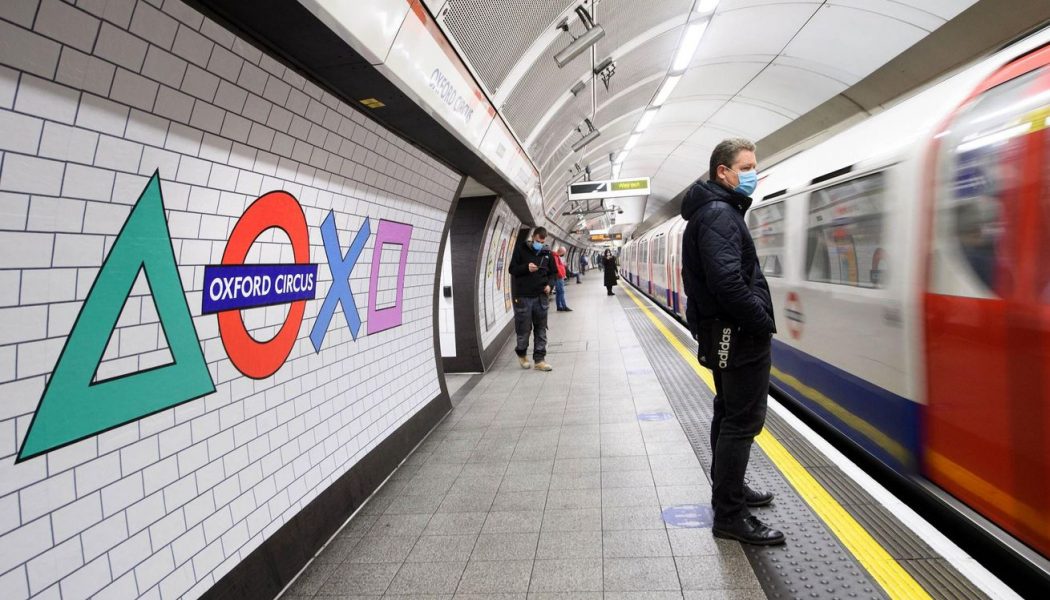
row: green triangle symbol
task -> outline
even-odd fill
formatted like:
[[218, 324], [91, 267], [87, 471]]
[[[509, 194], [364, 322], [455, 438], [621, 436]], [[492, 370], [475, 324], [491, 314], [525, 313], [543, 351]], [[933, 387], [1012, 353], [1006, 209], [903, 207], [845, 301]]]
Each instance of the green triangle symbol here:
[[[163, 208], [159, 177], [155, 173], [141, 194], [103, 265], [86, 299], [50, 378], [19, 453], [18, 461], [24, 460], [213, 392], [214, 386], [200, 347], [178, 271]], [[92, 384], [92, 379], [140, 269], [148, 280], [173, 363]]]

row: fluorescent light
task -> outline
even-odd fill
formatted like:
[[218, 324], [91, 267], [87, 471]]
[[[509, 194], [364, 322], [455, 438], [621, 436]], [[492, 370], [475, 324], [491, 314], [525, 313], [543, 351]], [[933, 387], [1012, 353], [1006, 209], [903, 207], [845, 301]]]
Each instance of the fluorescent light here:
[[681, 74], [668, 76], [664, 81], [656, 96], [652, 102], [652, 106], [659, 107], [666, 101], [680, 80], [681, 78]]
[[635, 133], [630, 136], [624, 147], [625, 151], [630, 151], [637, 143], [639, 139], [641, 134]]
[[692, 60], [698, 45], [708, 25], [708, 20], [694, 22], [688, 26], [674, 57], [671, 68], [671, 72], [679, 72], [687, 69]]
[[655, 117], [658, 109], [649, 109], [644, 112], [642, 117], [636, 127], [635, 131], [638, 133], [644, 132], [648, 127], [651, 123]]
[[617, 168], [622, 165], [630, 151], [624, 150], [619, 155], [614, 163], [614, 168]]
[[621, 165], [620, 163], [617, 163], [613, 168], [611, 175], [611, 178], [615, 180], [619, 178]]
[[718, 4], [720, 0], [699, 0], [696, 5], [695, 12], [703, 14], [710, 13], [714, 11]]

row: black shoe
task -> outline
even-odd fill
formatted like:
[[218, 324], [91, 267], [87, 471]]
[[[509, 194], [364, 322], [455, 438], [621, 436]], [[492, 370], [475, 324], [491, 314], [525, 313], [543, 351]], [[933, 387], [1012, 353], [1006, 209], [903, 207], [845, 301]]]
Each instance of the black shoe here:
[[567, 307], [563, 309], [563, 311], [568, 312], [572, 312], [572, 309]]
[[557, 312], [563, 312], [567, 309], [560, 308], [556, 308]]
[[745, 484], [744, 489], [744, 494], [745, 502], [748, 507], [759, 507], [769, 505], [772, 501], [774, 497], [774, 494], [770, 492], [760, 492], [753, 489], [748, 485]]
[[612, 292], [608, 292], [607, 295], [609, 296], [613, 296], [616, 295]]
[[749, 516], [735, 522], [731, 525], [725, 526], [715, 525], [712, 530], [713, 536], [719, 538], [736, 540], [742, 543], [765, 546], [778, 545], [785, 543], [785, 537], [782, 532], [770, 528], [764, 524], [755, 516]]

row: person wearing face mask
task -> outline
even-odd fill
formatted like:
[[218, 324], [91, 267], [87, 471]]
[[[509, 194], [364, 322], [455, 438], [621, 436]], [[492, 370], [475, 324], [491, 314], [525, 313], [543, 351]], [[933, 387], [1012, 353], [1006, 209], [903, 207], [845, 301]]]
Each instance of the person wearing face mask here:
[[694, 182], [682, 203], [681, 216], [688, 221], [682, 244], [682, 275], [687, 298], [687, 322], [699, 346], [698, 361], [713, 371], [716, 392], [711, 426], [713, 535], [756, 545], [783, 544], [784, 534], [763, 524], [748, 508], [770, 504], [774, 495], [749, 488], [744, 477], [754, 437], [762, 430], [765, 419], [771, 361], [771, 339], [776, 330], [770, 291], [758, 261], [756, 249], [743, 215], [751, 205], [758, 179], [755, 146], [749, 140], [726, 139], [715, 147], [709, 163], [709, 180]]
[[[552, 367], [545, 361], [547, 338], [547, 325], [549, 298], [557, 274], [556, 265], [546, 244], [547, 231], [542, 227], [535, 227], [530, 240], [524, 240], [515, 247], [507, 270], [512, 277], [511, 284], [517, 342], [515, 351], [522, 369], [534, 368], [541, 371], [551, 371]], [[530, 333], [534, 336], [533, 366], [527, 358]]]

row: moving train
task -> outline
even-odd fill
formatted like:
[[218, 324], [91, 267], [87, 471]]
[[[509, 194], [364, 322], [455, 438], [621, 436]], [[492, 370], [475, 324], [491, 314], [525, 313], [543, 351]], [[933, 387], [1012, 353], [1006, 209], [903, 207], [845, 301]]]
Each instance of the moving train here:
[[[1024, 553], [1044, 566], [1050, 550], [1050, 29], [1044, 29], [762, 172], [753, 205], [746, 218], [774, 298], [778, 330], [773, 343], [772, 383], [777, 389], [898, 472], [940, 488], [1031, 548]], [[681, 275], [681, 244], [686, 222], [677, 217], [625, 243], [620, 268], [631, 283], [684, 321], [686, 304]]]

